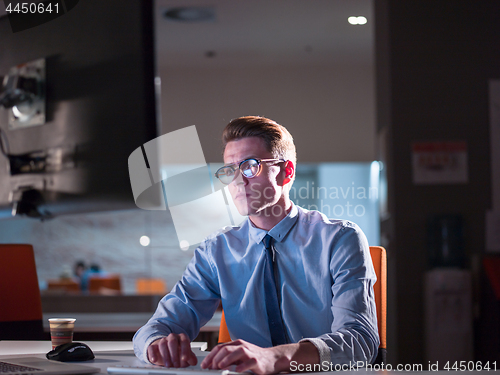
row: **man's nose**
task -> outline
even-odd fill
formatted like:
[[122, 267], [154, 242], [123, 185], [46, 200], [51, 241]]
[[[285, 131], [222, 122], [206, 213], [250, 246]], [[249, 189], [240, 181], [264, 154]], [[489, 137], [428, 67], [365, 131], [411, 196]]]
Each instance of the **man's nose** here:
[[248, 183], [248, 179], [243, 175], [239, 169], [236, 171], [235, 172], [235, 177], [231, 183], [235, 184], [236, 185], [242, 184], [247, 185]]

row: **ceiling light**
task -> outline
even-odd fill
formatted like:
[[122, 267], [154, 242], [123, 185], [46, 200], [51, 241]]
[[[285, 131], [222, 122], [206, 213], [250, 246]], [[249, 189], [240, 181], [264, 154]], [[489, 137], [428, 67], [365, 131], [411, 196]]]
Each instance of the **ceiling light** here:
[[363, 25], [367, 23], [367, 18], [363, 16], [351, 16], [348, 18], [348, 22], [352, 25]]
[[139, 241], [141, 245], [145, 247], [149, 246], [150, 242], [150, 238], [148, 236], [142, 235], [144, 236], [141, 236]]
[[215, 9], [212, 7], [175, 7], [167, 9], [163, 12], [164, 17], [169, 20], [185, 22], [206, 22], [215, 20]]

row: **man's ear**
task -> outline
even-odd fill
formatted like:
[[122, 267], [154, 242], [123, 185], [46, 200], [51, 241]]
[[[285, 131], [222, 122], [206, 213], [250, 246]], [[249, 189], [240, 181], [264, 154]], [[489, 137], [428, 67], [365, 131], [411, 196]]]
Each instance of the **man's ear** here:
[[285, 178], [283, 184], [284, 185], [285, 185], [291, 181], [292, 181], [295, 174], [295, 167], [292, 161], [286, 161], [285, 164]]

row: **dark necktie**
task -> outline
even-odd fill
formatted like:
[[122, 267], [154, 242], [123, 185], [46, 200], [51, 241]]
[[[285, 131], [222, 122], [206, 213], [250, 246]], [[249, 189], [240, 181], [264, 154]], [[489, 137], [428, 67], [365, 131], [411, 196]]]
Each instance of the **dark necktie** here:
[[273, 238], [267, 234], [266, 235], [263, 240], [266, 250], [266, 261], [264, 275], [264, 281], [266, 300], [266, 307], [268, 318], [270, 332], [273, 346], [279, 345], [287, 343], [285, 332], [278, 299], [278, 290], [275, 278], [277, 275], [277, 270], [274, 263], [274, 250], [272, 246]]

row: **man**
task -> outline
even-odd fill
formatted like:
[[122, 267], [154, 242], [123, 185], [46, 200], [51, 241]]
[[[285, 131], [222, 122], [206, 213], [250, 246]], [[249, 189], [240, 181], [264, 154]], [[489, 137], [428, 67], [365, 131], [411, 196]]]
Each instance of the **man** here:
[[288, 197], [295, 175], [296, 155], [292, 137], [284, 127], [267, 118], [250, 116], [232, 120], [223, 132], [224, 166], [215, 173], [222, 182], [228, 184], [232, 198], [240, 214], [248, 216], [241, 226], [209, 236], [197, 249], [182, 278], [168, 295], [163, 298], [152, 318], [134, 336], [134, 348], [137, 356], [145, 361], [169, 367], [183, 367], [196, 364], [197, 360], [190, 348], [190, 341], [196, 337], [200, 329], [212, 316], [221, 300], [232, 342], [218, 345], [201, 363], [201, 367], [217, 369], [236, 365], [235, 370], [266, 374], [290, 371], [303, 365], [326, 364], [347, 364], [359, 361], [370, 363], [376, 358], [379, 342], [373, 288], [376, 279], [366, 238], [356, 224], [341, 220], [330, 220], [317, 211], [308, 211], [294, 205]]

